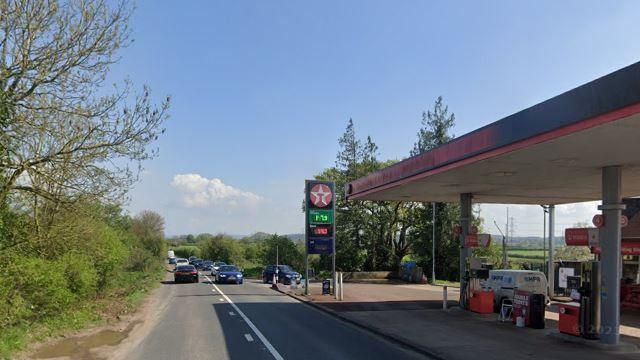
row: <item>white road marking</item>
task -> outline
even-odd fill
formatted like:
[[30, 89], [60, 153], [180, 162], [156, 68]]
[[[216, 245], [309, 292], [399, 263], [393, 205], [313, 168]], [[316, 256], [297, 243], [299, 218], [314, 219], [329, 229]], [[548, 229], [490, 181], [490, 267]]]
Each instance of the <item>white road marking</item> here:
[[224, 298], [220, 298], [219, 301], [223, 302], [225, 299]]
[[235, 316], [235, 313], [233, 312], [229, 312], [230, 317], [231, 316]]
[[253, 337], [250, 334], [246, 333], [248, 334], [244, 334], [244, 335], [248, 342], [252, 342], [254, 341]]
[[[260, 331], [242, 311], [238, 307], [235, 303], [232, 302], [230, 298], [221, 291], [216, 285], [212, 283], [212, 285], [227, 301], [234, 309], [243, 319], [265, 346], [276, 360], [285, 360], [279, 353]], [[210, 279], [205, 275], [205, 276], [210, 282]]]

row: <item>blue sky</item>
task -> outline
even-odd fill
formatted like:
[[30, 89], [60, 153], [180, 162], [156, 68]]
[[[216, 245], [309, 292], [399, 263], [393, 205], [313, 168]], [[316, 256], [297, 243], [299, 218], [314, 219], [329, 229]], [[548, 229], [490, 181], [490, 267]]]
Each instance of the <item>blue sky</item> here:
[[[210, 232], [245, 234], [257, 231], [285, 233], [303, 232], [304, 220], [300, 210], [304, 180], [333, 165], [338, 148], [337, 141], [350, 117], [354, 119], [359, 136], [371, 135], [380, 148], [380, 159], [399, 159], [407, 156], [414, 142], [423, 111], [431, 107], [436, 97], [441, 94], [456, 116], [455, 135], [462, 134], [634, 62], [640, 60], [640, 3], [632, 1], [614, 3], [578, 1], [485, 1], [436, 2], [426, 1], [324, 1], [320, 2], [248, 1], [140, 1], [131, 22], [135, 42], [121, 52], [122, 59], [112, 70], [113, 81], [128, 77], [137, 85], [148, 84], [158, 98], [171, 94], [173, 101], [166, 134], [159, 141], [160, 157], [146, 164], [142, 180], [131, 193], [130, 212], [152, 209], [166, 217], [167, 234]], [[516, 222], [516, 235], [534, 235], [542, 232], [542, 214], [537, 207], [511, 206]], [[560, 209], [558, 222], [568, 224], [589, 219], [596, 212], [593, 204], [568, 206]], [[496, 205], [482, 207], [486, 223], [492, 224], [495, 217], [503, 224], [505, 207]]]

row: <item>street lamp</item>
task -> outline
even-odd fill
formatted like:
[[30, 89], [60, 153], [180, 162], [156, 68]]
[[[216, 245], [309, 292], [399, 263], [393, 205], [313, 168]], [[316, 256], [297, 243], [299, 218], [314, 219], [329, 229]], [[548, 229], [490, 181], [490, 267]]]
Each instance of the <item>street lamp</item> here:
[[[546, 220], [548, 212], [548, 207], [545, 205], [540, 205], [543, 209], [543, 255], [544, 259], [548, 258], [547, 257], [546, 252]], [[548, 270], [547, 272], [548, 267], [545, 260], [545, 263], [544, 261], [543, 264], [543, 272], [548, 279]]]

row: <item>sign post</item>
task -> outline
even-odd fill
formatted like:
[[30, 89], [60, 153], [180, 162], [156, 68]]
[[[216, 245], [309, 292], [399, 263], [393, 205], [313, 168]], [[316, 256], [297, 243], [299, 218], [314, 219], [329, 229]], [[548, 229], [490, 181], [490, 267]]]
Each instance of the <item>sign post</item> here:
[[332, 255], [332, 279], [335, 293], [336, 278], [335, 265], [335, 183], [328, 181], [305, 180], [305, 246], [306, 250], [305, 259], [305, 294], [309, 295], [309, 275], [308, 258], [309, 254], [319, 254]]

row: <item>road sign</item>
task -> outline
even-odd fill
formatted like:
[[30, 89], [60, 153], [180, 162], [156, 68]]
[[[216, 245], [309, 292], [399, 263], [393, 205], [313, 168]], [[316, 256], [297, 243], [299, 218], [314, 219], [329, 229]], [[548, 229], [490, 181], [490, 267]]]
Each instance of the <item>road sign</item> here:
[[565, 230], [565, 241], [567, 246], [594, 246], [599, 245], [599, 228], [569, 228]]
[[478, 234], [478, 238], [479, 246], [484, 247], [489, 247], [491, 243], [491, 235], [489, 234]]
[[595, 214], [592, 220], [593, 225], [599, 228], [604, 226], [604, 222], [605, 220], [603, 215], [601, 214]]
[[478, 247], [478, 235], [476, 234], [468, 234], [464, 236], [465, 243], [465, 247]]

